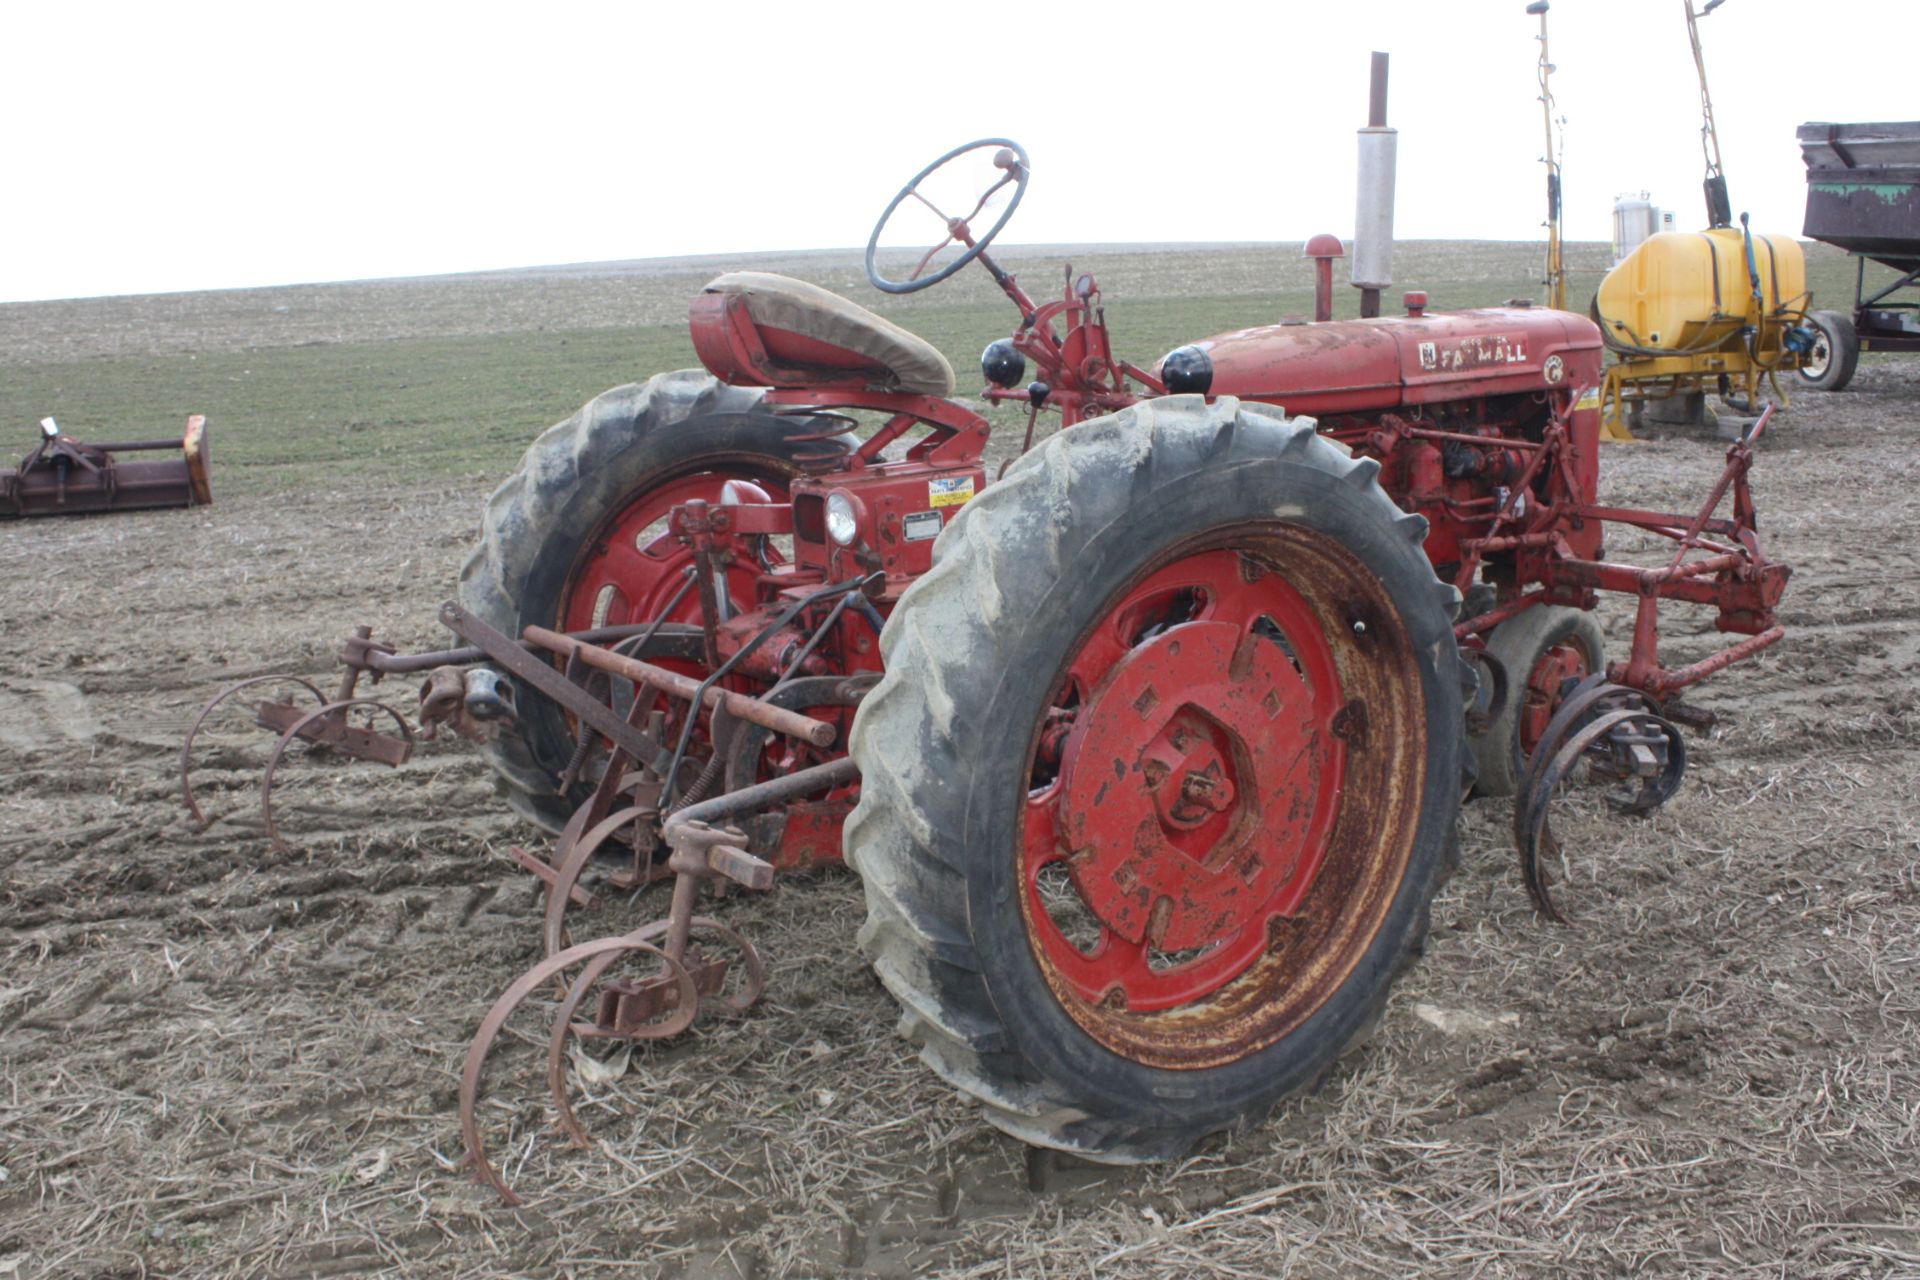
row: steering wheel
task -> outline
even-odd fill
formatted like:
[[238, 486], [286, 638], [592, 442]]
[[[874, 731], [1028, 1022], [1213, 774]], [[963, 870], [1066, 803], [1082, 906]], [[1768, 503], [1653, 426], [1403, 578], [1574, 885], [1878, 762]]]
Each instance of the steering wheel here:
[[[877, 289], [894, 294], [917, 292], [947, 279], [978, 257], [1007, 224], [1022, 199], [1030, 176], [1027, 154], [1018, 144], [1005, 138], [984, 138], [953, 149], [922, 169], [889, 203], [875, 226], [866, 251], [865, 266], [868, 278]], [[911, 197], [926, 206], [946, 225], [946, 235], [923, 255], [907, 280], [894, 280], [880, 275], [875, 261], [881, 235], [896, 210]], [[936, 171], [968, 153], [988, 147], [998, 148], [992, 163], [1003, 172], [964, 217], [949, 216], [919, 192], [918, 187]], [[1010, 183], [1014, 185], [1013, 196], [990, 229], [976, 238], [968, 223], [983, 210], [990, 199]], [[929, 275], [922, 275], [935, 255], [955, 240], [968, 247], [954, 262]]]

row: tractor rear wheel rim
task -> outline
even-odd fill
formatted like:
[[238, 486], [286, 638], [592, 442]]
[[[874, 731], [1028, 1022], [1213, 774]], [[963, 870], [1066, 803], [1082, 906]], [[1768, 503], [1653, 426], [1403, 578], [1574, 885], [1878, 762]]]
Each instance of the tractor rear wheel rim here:
[[1046, 981], [1072, 1017], [1105, 1047], [1152, 1066], [1203, 1067], [1242, 1057], [1292, 1030], [1338, 989], [1371, 941], [1400, 883], [1414, 834], [1425, 733], [1417, 666], [1408, 639], [1378, 580], [1332, 539], [1299, 526], [1265, 523], [1214, 531], [1172, 549], [1138, 573], [1071, 649], [1034, 737], [1019, 852], [1026, 935]]
[[[653, 621], [681, 584], [683, 572], [693, 564], [694, 554], [666, 531], [666, 520], [675, 506], [697, 500], [720, 506], [727, 483], [738, 480], [757, 486], [778, 504], [788, 501], [786, 480], [752, 464], [753, 460], [722, 457], [701, 461], [699, 470], [650, 487], [613, 513], [585, 546], [571, 570], [558, 607], [558, 628], [566, 631]], [[754, 583], [762, 568], [744, 559], [729, 567], [726, 576], [732, 598], [752, 601]], [[699, 598], [690, 591], [676, 608], [670, 621], [699, 623]], [[784, 560], [770, 542], [765, 549], [770, 565]]]
[[[702, 624], [700, 593], [696, 590], [681, 591], [685, 573], [694, 565], [694, 553], [667, 530], [667, 520], [676, 506], [697, 500], [720, 506], [734, 480], [754, 486], [777, 504], [788, 501], [787, 481], [754, 458], [721, 456], [699, 460], [694, 469], [649, 487], [609, 515], [595, 535], [585, 541], [559, 599], [557, 629], [564, 631], [656, 622], [677, 593], [681, 598], [665, 619], [668, 623]], [[750, 609], [762, 565], [740, 557], [723, 574], [729, 602]], [[646, 695], [665, 716], [666, 741], [677, 742], [688, 704], [652, 689]], [[670, 671], [703, 679], [709, 670], [697, 661], [661, 657], [653, 660]], [[696, 756], [706, 757], [713, 747], [702, 727], [690, 745]], [[761, 544], [767, 567], [785, 562], [780, 550], [769, 540]], [[615, 702], [620, 715], [628, 715], [631, 704], [623, 699]], [[569, 712], [566, 717], [569, 733], [578, 733], [577, 720]]]

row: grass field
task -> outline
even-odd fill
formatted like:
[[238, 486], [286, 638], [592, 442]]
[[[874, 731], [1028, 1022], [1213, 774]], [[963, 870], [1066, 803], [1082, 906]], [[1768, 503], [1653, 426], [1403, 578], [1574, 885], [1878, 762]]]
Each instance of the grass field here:
[[[0, 306], [0, 457], [15, 434], [24, 453], [35, 421], [49, 413], [81, 439], [169, 434], [193, 411], [209, 415], [222, 492], [262, 494], [360, 474], [501, 479], [536, 432], [608, 386], [696, 363], [685, 329], [685, 301], [718, 271], [743, 265], [795, 274], [840, 292], [908, 326], [940, 347], [960, 374], [962, 391], [978, 390], [978, 352], [1013, 328], [1013, 309], [981, 272], [971, 272], [921, 294], [891, 299], [866, 285], [855, 254], [768, 255], [741, 262], [649, 263], [632, 270], [525, 273]], [[1121, 355], [1141, 364], [1196, 338], [1312, 310], [1312, 277], [1296, 245], [1164, 251], [1006, 251], [1005, 263], [1037, 298], [1054, 294], [1066, 259], [1100, 278]], [[1436, 309], [1484, 305], [1542, 294], [1535, 256], [1519, 245], [1417, 241], [1398, 247], [1394, 271], [1407, 288], [1426, 288]], [[1816, 298], [1851, 298], [1851, 269], [1844, 255], [1815, 244], [1808, 254]], [[1606, 259], [1605, 245], [1571, 245], [1572, 297], [1583, 306]], [[1342, 283], [1336, 296], [1337, 314], [1353, 314], [1358, 294]]]

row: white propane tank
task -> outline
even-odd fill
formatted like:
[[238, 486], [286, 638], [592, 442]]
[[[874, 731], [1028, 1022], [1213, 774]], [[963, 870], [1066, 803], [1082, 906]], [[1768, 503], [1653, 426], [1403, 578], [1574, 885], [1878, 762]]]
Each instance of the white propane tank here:
[[[1613, 208], [1613, 261], [1616, 266], [1641, 243], [1661, 229], [1661, 211], [1651, 204], [1647, 191], [1642, 191], [1636, 195], [1624, 194], [1616, 198]], [[1667, 221], [1671, 223], [1671, 215], [1667, 214]]]

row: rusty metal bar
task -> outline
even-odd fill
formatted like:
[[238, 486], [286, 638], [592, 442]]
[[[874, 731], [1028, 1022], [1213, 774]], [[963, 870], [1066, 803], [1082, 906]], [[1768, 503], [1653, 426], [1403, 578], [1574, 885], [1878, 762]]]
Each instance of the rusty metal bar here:
[[[1691, 518], [1672, 513], [1598, 505], [1578, 504], [1569, 508], [1569, 514], [1576, 518], [1589, 518], [1628, 525], [1678, 539]], [[1717, 517], [1708, 519], [1702, 527], [1702, 531], [1725, 536], [1737, 536], [1739, 529], [1733, 521]]]
[[[522, 636], [536, 646], [595, 668], [690, 701], [699, 693], [701, 682], [690, 677], [580, 641], [546, 628], [528, 625]], [[704, 696], [705, 706], [724, 707], [733, 716], [822, 748], [831, 745], [838, 733], [836, 725], [768, 704], [744, 694], [709, 686]]]
[[1534, 590], [1484, 613], [1457, 623], [1453, 629], [1457, 641], [1490, 630], [1507, 620], [1544, 601], [1547, 593], [1543, 590]]
[[[464, 666], [489, 660], [487, 650], [476, 645], [416, 654], [399, 654], [385, 651], [378, 647], [355, 646], [351, 641], [341, 656], [342, 663], [383, 674], [416, 674], [444, 666]], [[658, 624], [631, 623], [565, 633], [571, 638], [590, 644], [601, 645], [623, 641], [645, 634]], [[523, 651], [531, 652], [538, 647], [527, 641], [513, 641]]]
[[1751, 563], [1747, 556], [1736, 552], [1729, 552], [1692, 561], [1682, 562], [1677, 561], [1664, 569], [1641, 571], [1641, 580], [1651, 589], [1672, 581], [1735, 570]]
[[1535, 547], [1552, 547], [1563, 540], [1562, 534], [1556, 529], [1540, 532], [1515, 535], [1506, 535], [1464, 540], [1461, 545], [1464, 550], [1477, 556], [1490, 552]]
[[1725, 494], [1751, 465], [1752, 447], [1768, 427], [1775, 411], [1775, 405], [1769, 404], [1746, 435], [1729, 449], [1723, 472], [1683, 534], [1672, 563], [1677, 566], [1695, 544]]
[[1523, 452], [1536, 451], [1546, 447], [1541, 443], [1499, 436], [1488, 436], [1410, 426], [1405, 433], [1409, 438], [1427, 440], [1456, 442], [1476, 447]]
[[[1771, 646], [1785, 635], [1784, 627], [1777, 625], [1718, 651], [1700, 661], [1675, 670], [1656, 669], [1635, 685], [1658, 697], [1663, 697], [1706, 678], [1730, 665], [1753, 655]], [[1609, 665], [1608, 678], [1619, 683], [1632, 674], [1632, 662], [1616, 662]]]
[[453, 600], [442, 604], [439, 621], [457, 634], [476, 643], [487, 658], [576, 716], [630, 755], [641, 762], [663, 763], [667, 754], [641, 730], [622, 719], [612, 709], [566, 679], [560, 671], [517, 642], [478, 619]]
[[693, 824], [707, 824], [747, 815], [780, 803], [858, 780], [859, 768], [849, 756], [838, 759], [721, 795], [678, 810], [667, 819], [662, 833], [671, 845], [674, 832]]

